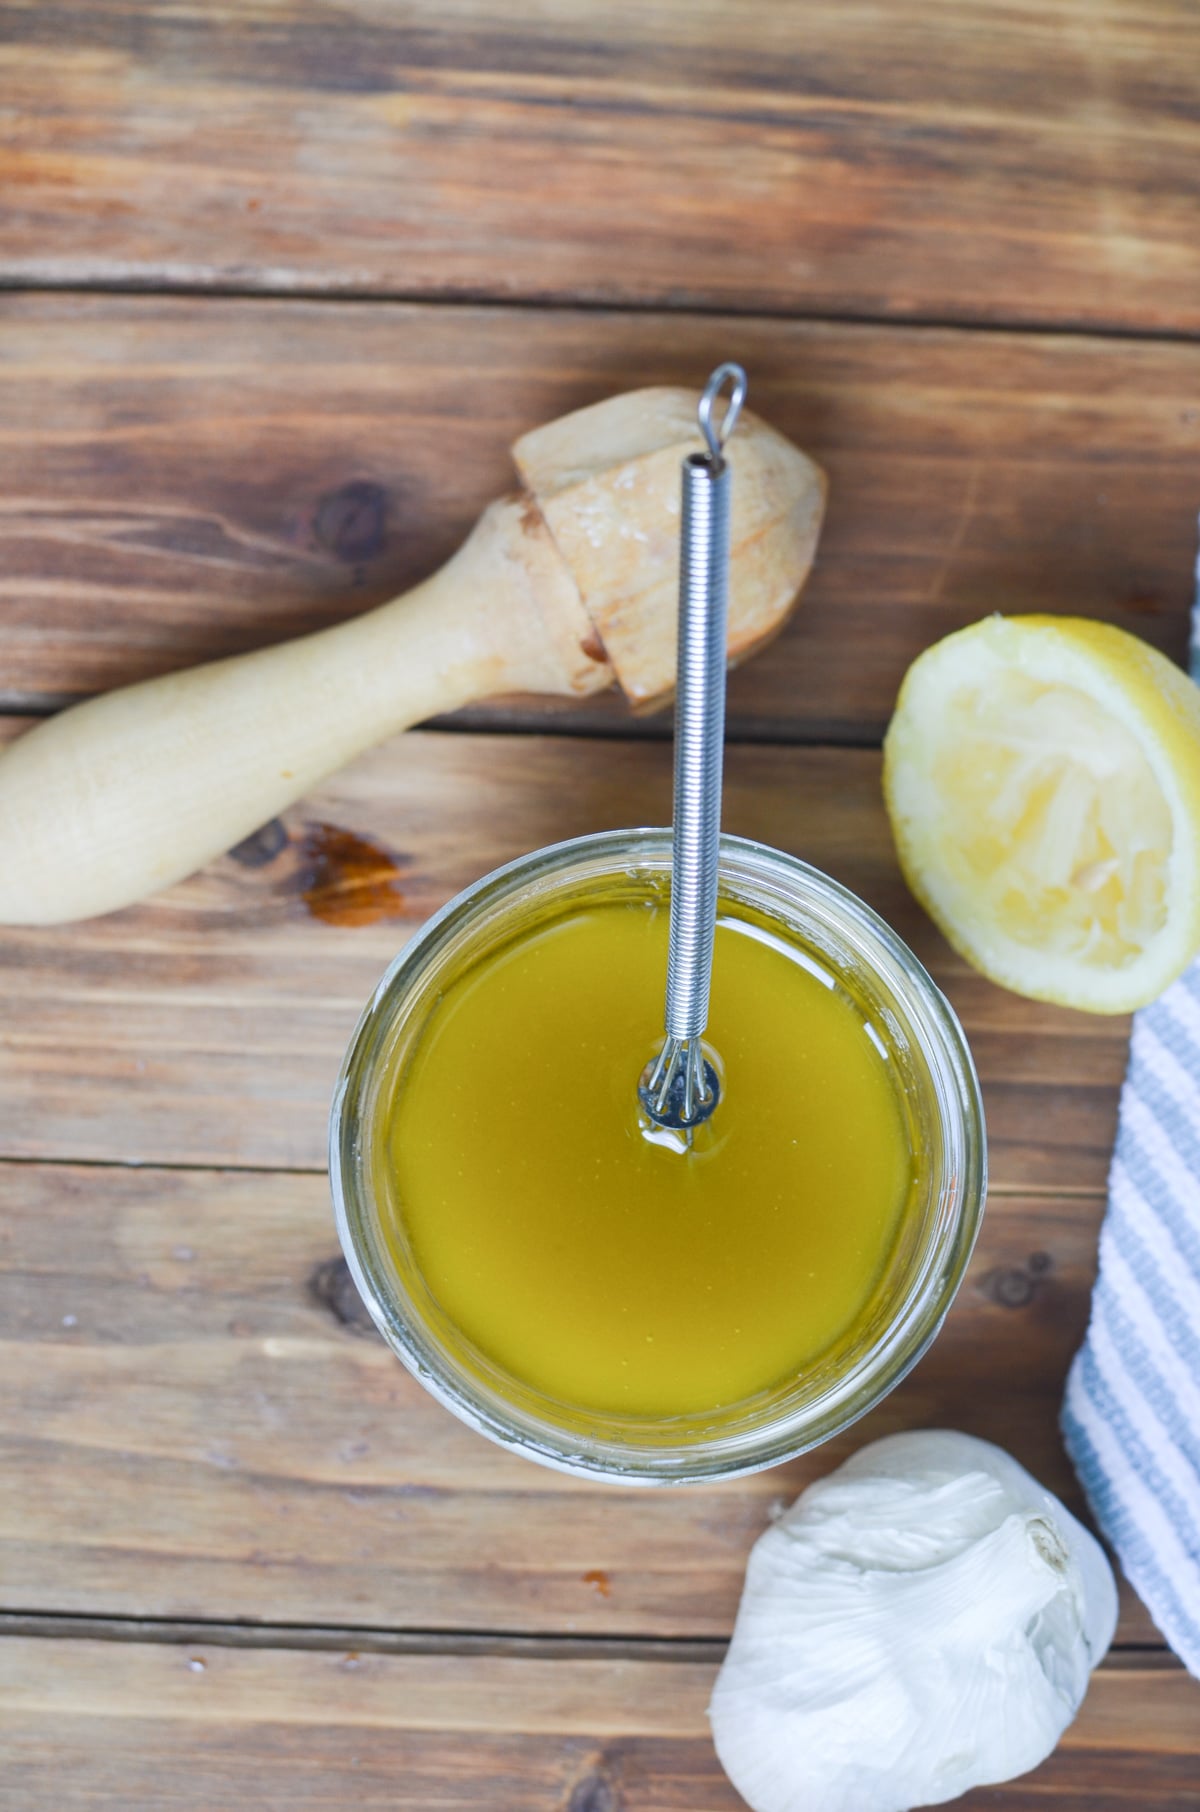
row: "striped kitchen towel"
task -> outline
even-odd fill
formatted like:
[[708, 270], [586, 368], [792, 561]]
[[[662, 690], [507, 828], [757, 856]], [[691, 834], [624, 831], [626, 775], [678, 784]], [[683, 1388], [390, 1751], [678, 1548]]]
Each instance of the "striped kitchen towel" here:
[[[1192, 1673], [1200, 1676], [1200, 965], [1199, 960], [1154, 1003], [1135, 1014], [1128, 1069], [1120, 1101], [1118, 1128], [1088, 1333], [1069, 1373], [1062, 1419], [1064, 1439], [1098, 1524], [1161, 1632]], [[1200, 683], [1200, 558], [1192, 623], [1191, 672]]]

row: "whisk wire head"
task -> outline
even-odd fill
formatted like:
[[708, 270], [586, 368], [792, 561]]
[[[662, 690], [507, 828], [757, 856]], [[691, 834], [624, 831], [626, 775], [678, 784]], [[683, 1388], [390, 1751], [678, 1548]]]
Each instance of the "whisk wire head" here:
[[699, 1038], [683, 1040], [668, 1036], [656, 1057], [643, 1073], [638, 1092], [643, 1109], [658, 1126], [685, 1129], [701, 1124], [711, 1116], [720, 1099], [720, 1082], [716, 1069], [705, 1055]]

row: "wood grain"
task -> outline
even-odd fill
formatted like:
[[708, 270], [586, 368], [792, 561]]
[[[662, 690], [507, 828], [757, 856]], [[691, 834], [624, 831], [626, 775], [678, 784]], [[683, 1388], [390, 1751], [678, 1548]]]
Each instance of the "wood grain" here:
[[[344, 619], [433, 571], [512, 476], [506, 448], [524, 429], [623, 387], [697, 382], [724, 356], [748, 364], [756, 408], [827, 467], [832, 508], [802, 611], [779, 643], [732, 679], [727, 823], [825, 866], [884, 912], [932, 969], [963, 1017], [985, 1082], [995, 1185], [972, 1269], [934, 1349], [889, 1400], [842, 1441], [768, 1475], [690, 1492], [636, 1493], [579, 1484], [520, 1462], [467, 1431], [420, 1390], [367, 1327], [338, 1257], [322, 1167], [326, 1107], [340, 1052], [377, 973], [428, 913], [490, 866], [556, 836], [668, 814], [667, 721], [631, 721], [612, 695], [572, 708], [524, 698], [458, 716], [453, 726], [508, 735], [414, 735], [376, 753], [204, 873], [145, 907], [65, 932], [0, 934], [0, 1612], [0, 1808], [8, 1812], [412, 1807], [413, 1812], [736, 1812], [703, 1712], [750, 1546], [774, 1507], [865, 1440], [899, 1427], [949, 1424], [998, 1440], [1080, 1508], [1056, 1426], [1063, 1379], [1086, 1322], [1127, 1027], [1016, 1001], [951, 956], [900, 885], [879, 803], [876, 754], [771, 745], [877, 742], [907, 663], [931, 640], [996, 608], [1099, 615], [1183, 655], [1200, 427], [1200, 22], [1187, 0], [842, 2], [551, 0], [515, 10], [491, 0], [218, 0], [203, 9], [114, 0], [0, 4], [0, 288], [205, 291], [205, 295], [0, 295], [0, 701], [16, 713]], [[1123, 1586], [1119, 1643], [1057, 1753], [1028, 1780], [967, 1796], [969, 1812], [1170, 1812], [1200, 1803], [1200, 1698]]]
[[[0, 1644], [0, 1722], [7, 1760], [0, 1804], [22, 1812], [61, 1812], [152, 1805], [176, 1812], [203, 1812], [238, 1801], [272, 1812], [304, 1807], [514, 1812], [734, 1812], [744, 1804], [720, 1771], [704, 1718], [714, 1672], [709, 1665], [679, 1662], [554, 1662], [335, 1655], [13, 1640]], [[1074, 1812], [1103, 1812], [1119, 1803], [1164, 1812], [1193, 1804], [1200, 1743], [1197, 1686], [1182, 1670], [1108, 1665], [1096, 1672], [1081, 1712], [1054, 1756], [1019, 1783], [974, 1792], [955, 1802], [965, 1812], [1035, 1812], [1048, 1805]]]
[[[507, 447], [525, 428], [617, 390], [657, 382], [698, 384], [716, 360], [734, 354], [748, 366], [755, 407], [828, 469], [832, 496], [817, 563], [799, 613], [782, 638], [732, 679], [730, 733], [758, 738], [878, 739], [906, 666], [930, 640], [996, 609], [1104, 616], [1182, 657], [1193, 556], [1200, 426], [1200, 347], [705, 318], [121, 298], [0, 298], [0, 691], [17, 710], [331, 623], [404, 590], [450, 555], [487, 501], [514, 483]], [[474, 719], [581, 729], [630, 725], [624, 706], [613, 698], [588, 706], [543, 705]], [[641, 726], [666, 736], [668, 719]]]
[[[224, 858], [195, 878], [139, 907], [73, 927], [0, 933], [0, 1157], [324, 1168], [327, 1107], [341, 1057], [366, 998], [397, 949], [431, 912], [486, 871], [530, 849], [589, 830], [670, 819], [671, 755], [667, 745], [565, 738], [453, 736], [424, 731], [397, 739], [357, 763], [297, 808], [267, 845]], [[742, 746], [729, 752], [724, 818], [726, 828], [798, 853], [853, 888], [895, 925], [943, 986], [964, 1021], [982, 1076], [994, 1179], [999, 1185], [1097, 1190], [1106, 1180], [1128, 1025], [1023, 1001], [985, 981], [951, 953], [907, 893], [898, 873], [879, 791], [879, 755], [871, 751]], [[342, 858], [338, 837], [320, 826], [370, 839], [393, 879], [377, 894], [377, 876]]]
[[[0, 1165], [0, 1609], [411, 1629], [687, 1637], [728, 1635], [749, 1549], [771, 1510], [867, 1440], [904, 1426], [957, 1426], [1001, 1443], [1079, 1509], [1079, 1495], [1058, 1438], [1057, 1414], [1065, 1372], [1086, 1324], [1102, 1198], [993, 1195], [967, 1281], [933, 1349], [886, 1403], [839, 1441], [781, 1469], [714, 1487], [648, 1493], [573, 1481], [512, 1456], [465, 1428], [421, 1390], [365, 1322], [348, 1281], [329, 1277], [338, 1249], [323, 1177], [58, 1166]], [[1126, 1591], [1119, 1634], [1123, 1642], [1156, 1639], [1143, 1610]]]
[[977, 0], [968, 7], [899, 0], [883, 14], [864, 0], [785, 7], [772, 0], [666, 0], [511, 8], [486, 0], [393, 7], [375, 0], [246, 0], [168, 11], [123, 0], [8, 0], [1, 23], [6, 120], [0, 274], [25, 283], [116, 283], [696, 304], [981, 320], [1086, 322], [1195, 331], [1200, 324], [1200, 217], [1193, 175], [1200, 144], [1200, 30], [1187, 0], [1096, 5], [1089, 0]]

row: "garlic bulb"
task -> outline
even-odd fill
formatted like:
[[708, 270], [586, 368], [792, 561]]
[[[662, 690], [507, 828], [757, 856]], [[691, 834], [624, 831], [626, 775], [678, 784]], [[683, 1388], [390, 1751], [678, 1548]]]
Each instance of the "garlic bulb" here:
[[709, 1708], [722, 1766], [755, 1812], [901, 1812], [945, 1802], [980, 1784], [1004, 1781], [1035, 1766], [1050, 1753], [1084, 1697], [1089, 1674], [1111, 1643], [1118, 1609], [1112, 1570], [1094, 1538], [1011, 1457], [990, 1443], [952, 1431], [895, 1434], [866, 1447], [830, 1476], [808, 1488], [753, 1549], [734, 1635]]

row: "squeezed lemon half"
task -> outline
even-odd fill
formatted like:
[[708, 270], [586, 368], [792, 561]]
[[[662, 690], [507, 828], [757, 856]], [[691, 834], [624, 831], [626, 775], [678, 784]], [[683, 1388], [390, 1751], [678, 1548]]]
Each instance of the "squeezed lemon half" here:
[[907, 673], [884, 745], [884, 791], [901, 865], [910, 888], [957, 950], [991, 979], [1023, 995], [1099, 1013], [1127, 1012], [1157, 996], [1200, 951], [1200, 689], [1162, 654], [1121, 630], [1085, 619], [1030, 616], [988, 619], [934, 644]]

